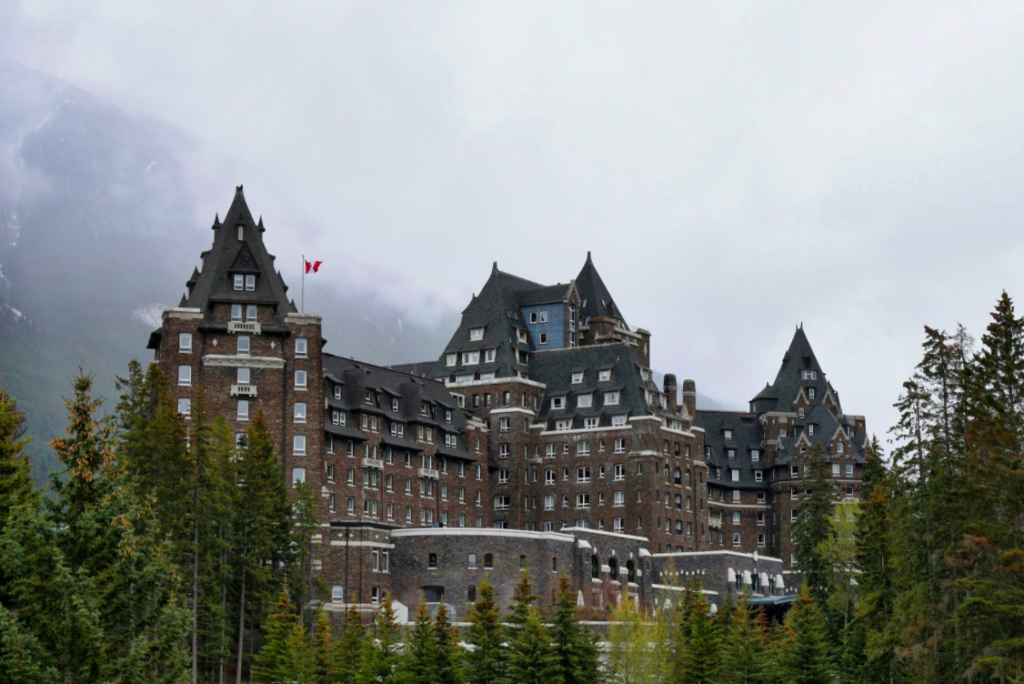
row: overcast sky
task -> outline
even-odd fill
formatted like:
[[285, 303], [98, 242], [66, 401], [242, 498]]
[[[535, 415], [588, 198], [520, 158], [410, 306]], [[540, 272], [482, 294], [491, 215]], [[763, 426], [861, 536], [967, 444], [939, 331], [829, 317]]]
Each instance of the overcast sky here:
[[847, 412], [867, 414], [869, 428], [882, 434], [895, 419], [891, 405], [920, 355], [921, 327], [967, 324], [978, 337], [1001, 288], [1023, 298], [1024, 2], [828, 3], [279, 2], [0, 0], [0, 55], [70, 82], [134, 114], [160, 120], [198, 143], [188, 160], [201, 201], [196, 213], [203, 226], [228, 206], [234, 185], [244, 182], [250, 207], [268, 221], [267, 240], [283, 265], [305, 254], [325, 261], [322, 277], [341, 287], [371, 284], [421, 318], [464, 307], [497, 260], [501, 269], [549, 284], [574, 278], [589, 251], [629, 322], [652, 330], [654, 367], [696, 380], [704, 394], [741, 406], [775, 375], [796, 323], [804, 327]]

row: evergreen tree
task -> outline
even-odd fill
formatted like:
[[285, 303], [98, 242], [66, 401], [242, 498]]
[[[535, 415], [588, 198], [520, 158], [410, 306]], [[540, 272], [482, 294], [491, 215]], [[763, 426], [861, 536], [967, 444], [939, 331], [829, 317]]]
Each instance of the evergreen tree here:
[[432, 681], [436, 684], [458, 684], [462, 681], [460, 675], [460, 650], [458, 632], [451, 622], [447, 605], [442, 601], [438, 606], [433, 625], [433, 634], [435, 645], [434, 677]]
[[426, 605], [425, 598], [421, 597], [413, 624], [407, 634], [405, 641], [405, 647], [400, 666], [400, 680], [405, 684], [432, 684], [437, 674], [435, 666], [438, 655], [436, 641], [430, 616]]
[[626, 596], [611, 616], [608, 634], [608, 647], [604, 671], [608, 682], [616, 684], [664, 684], [675, 681], [672, 677], [672, 664], [668, 657], [666, 645], [668, 641], [665, 622], [651, 619], [650, 615], [642, 611], [635, 603]]
[[532, 578], [528, 571], [524, 569], [516, 586], [510, 620], [512, 626], [509, 633], [508, 680], [509, 684], [539, 684], [543, 683], [560, 684], [562, 680], [549, 631], [542, 621], [539, 610], [534, 604], [537, 598], [533, 593]]
[[764, 632], [760, 615], [752, 611], [748, 594], [743, 594], [738, 604], [732, 608], [733, 616], [731, 620], [722, 645], [719, 681], [723, 684], [763, 684], [768, 682], [767, 636]]
[[285, 644], [286, 648], [284, 657], [281, 663], [281, 678], [277, 681], [298, 684], [317, 684], [321, 681], [320, 670], [316, 649], [310, 642], [309, 635], [301, 622], [296, 622], [292, 627]]
[[313, 641], [317, 662], [318, 681], [332, 682], [336, 679], [333, 670], [333, 664], [335, 649], [330, 618], [324, 608], [320, 607], [314, 614], [313, 625]]
[[332, 684], [355, 684], [360, 670], [360, 665], [368, 648], [368, 637], [360, 615], [355, 605], [350, 605], [334, 648], [331, 661], [331, 675], [328, 681]]
[[590, 632], [577, 621], [575, 614], [576, 600], [570, 579], [563, 574], [558, 581], [558, 589], [551, 616], [552, 636], [559, 669], [564, 684], [592, 684], [598, 680], [599, 666], [597, 646]]
[[23, 414], [18, 411], [16, 401], [2, 389], [0, 389], [0, 532], [11, 513], [11, 509], [21, 504], [35, 502], [34, 488], [30, 472], [31, 466], [25, 448], [31, 440], [25, 434]]
[[262, 647], [256, 657], [255, 678], [257, 682], [271, 684], [288, 680], [289, 668], [289, 642], [294, 626], [299, 623], [286, 590], [282, 590], [272, 611], [264, 624], [264, 639]]
[[37, 639], [22, 625], [14, 614], [0, 604], [0, 684], [59, 684], [58, 672], [50, 662], [50, 658]]
[[401, 681], [399, 668], [400, 658], [400, 628], [396, 621], [390, 592], [385, 597], [380, 609], [377, 611], [373, 638], [364, 652], [361, 669], [356, 679], [359, 684], [396, 684]]
[[500, 617], [500, 608], [495, 601], [493, 587], [486, 574], [478, 588], [478, 599], [472, 605], [467, 616], [470, 626], [467, 631], [466, 642], [473, 647], [464, 656], [464, 677], [469, 684], [501, 684], [505, 681], [507, 660], [504, 643], [505, 633]]
[[813, 598], [823, 609], [827, 608], [833, 572], [832, 564], [826, 553], [826, 546], [835, 540], [835, 531], [832, 524], [835, 496], [830, 467], [821, 445], [817, 443], [805, 461], [804, 493], [802, 497], [797, 519], [792, 528], [794, 552], [801, 575]]
[[831, 684], [834, 674], [829, 652], [829, 645], [823, 616], [817, 604], [811, 597], [809, 588], [804, 585], [797, 601], [787, 614], [785, 621], [786, 635], [779, 648], [777, 676], [783, 681], [795, 684]]
[[710, 611], [710, 604], [702, 592], [696, 591], [693, 595], [686, 632], [688, 636], [686, 640], [682, 670], [684, 681], [690, 684], [706, 684], [716, 681], [719, 666], [721, 639], [716, 622]]

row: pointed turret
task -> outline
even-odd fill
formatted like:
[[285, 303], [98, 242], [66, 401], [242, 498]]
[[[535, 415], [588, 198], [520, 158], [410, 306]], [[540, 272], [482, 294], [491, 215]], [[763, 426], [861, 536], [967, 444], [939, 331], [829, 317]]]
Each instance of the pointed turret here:
[[[813, 406], [822, 401], [831, 388], [817, 359], [801, 324], [797, 326], [789, 347], [785, 353], [775, 380], [758, 393], [751, 402], [754, 410], [759, 413], [772, 410], [785, 411], [793, 411], [799, 399], [808, 406]], [[833, 392], [836, 414], [841, 413], [841, 408], [838, 404], [838, 396]]]
[[219, 212], [215, 213], [215, 218], [212, 227], [215, 230], [221, 227], [221, 223], [219, 217]]
[[591, 252], [588, 251], [586, 261], [575, 281], [575, 285], [582, 303], [582, 319], [584, 323], [590, 318], [603, 317], [617, 319], [625, 325], [625, 319], [621, 312], [616, 306], [608, 289], [604, 283], [593, 262]]

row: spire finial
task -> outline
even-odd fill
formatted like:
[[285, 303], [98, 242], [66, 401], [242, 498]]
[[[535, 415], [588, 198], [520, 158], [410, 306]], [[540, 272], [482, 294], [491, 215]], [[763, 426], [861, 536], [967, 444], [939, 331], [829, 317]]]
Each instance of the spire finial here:
[[587, 252], [587, 256], [586, 263], [592, 263], [591, 251], [589, 249]]
[[492, 268], [492, 274], [493, 274], [498, 272], [498, 262], [494, 260]]
[[215, 219], [211, 228], [216, 229], [221, 226], [220, 225], [219, 212], [215, 212]]

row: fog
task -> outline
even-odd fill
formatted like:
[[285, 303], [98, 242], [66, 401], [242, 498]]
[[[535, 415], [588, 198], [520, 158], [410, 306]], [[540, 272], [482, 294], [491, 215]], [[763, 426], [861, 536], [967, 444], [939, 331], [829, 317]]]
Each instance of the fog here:
[[[896, 419], [891, 405], [918, 359], [923, 325], [950, 327], [961, 321], [978, 336], [1001, 289], [1022, 297], [1020, 282], [1024, 113], [1024, 5], [1015, 2], [841, 3], [406, 3], [10, 2], [0, 3], [0, 56], [86, 91], [135, 119], [171, 131], [189, 144], [174, 144], [196, 229], [206, 227], [241, 182], [252, 210], [267, 222], [266, 238], [295, 293], [301, 254], [324, 260], [305, 304], [331, 318], [329, 292], [372, 292], [409, 321], [428, 326], [457, 314], [481, 287], [494, 260], [504, 270], [541, 282], [566, 282], [578, 273], [588, 250], [629, 322], [651, 329], [654, 367], [696, 380], [702, 393], [740, 407], [774, 376], [796, 325], [802, 323], [847, 412], [867, 415], [870, 430], [883, 433]], [[197, 257], [207, 236], [186, 247]], [[182, 284], [194, 263], [179, 264]], [[176, 304], [181, 285], [165, 299]]]

